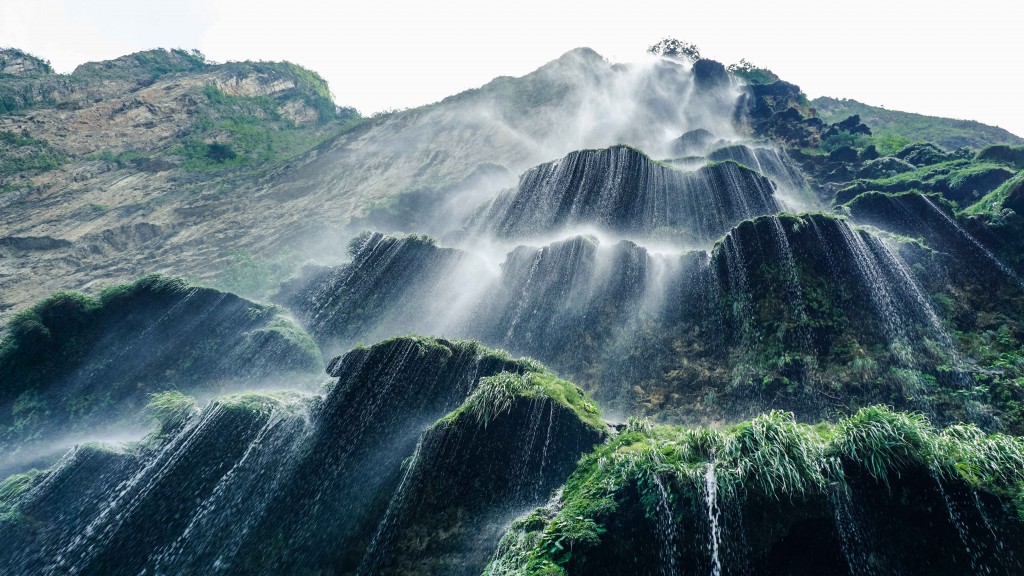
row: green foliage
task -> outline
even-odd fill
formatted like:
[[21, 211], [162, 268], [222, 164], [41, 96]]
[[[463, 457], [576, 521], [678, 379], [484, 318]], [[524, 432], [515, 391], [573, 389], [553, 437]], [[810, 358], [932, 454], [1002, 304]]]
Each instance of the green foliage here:
[[583, 458], [576, 472], [570, 477], [558, 501], [517, 521], [503, 540], [492, 566], [500, 574], [557, 574], [574, 556], [587, 554], [588, 549], [601, 546], [606, 524], [632, 489], [637, 491], [648, 518], [655, 518], [666, 497], [703, 504], [706, 482], [716, 481], [720, 500], [762, 498], [777, 500], [825, 497], [830, 483], [843, 482], [847, 474], [861, 469], [881, 485], [912, 469], [941, 474], [977, 490], [1012, 495], [1024, 488], [1024, 439], [1001, 435], [987, 436], [973, 426], [956, 425], [939, 432], [923, 416], [876, 406], [865, 408], [834, 425], [822, 424], [815, 426], [796, 423], [792, 414], [774, 411], [723, 431], [630, 424], [623, 432]]
[[748, 84], [770, 84], [780, 80], [781, 78], [767, 68], [761, 68], [742, 58], [738, 64], [732, 64], [727, 67], [728, 71], [745, 81]]
[[45, 140], [33, 138], [26, 132], [19, 134], [9, 131], [0, 131], [0, 178], [21, 172], [30, 171], [45, 171], [58, 168], [66, 161], [65, 157], [55, 149]]
[[20, 524], [25, 521], [25, 517], [20, 513], [19, 506], [24, 496], [45, 477], [45, 471], [33, 469], [23, 473], [13, 475], [0, 482], [0, 528], [5, 524]]
[[299, 260], [290, 253], [280, 254], [271, 258], [266, 258], [254, 255], [246, 248], [232, 250], [229, 254], [230, 262], [221, 274], [216, 278], [215, 285], [231, 292], [254, 298], [266, 298], [280, 286], [281, 282], [294, 273]]
[[833, 452], [861, 465], [877, 480], [888, 483], [889, 475], [914, 465], [928, 465], [935, 457], [932, 450], [935, 445], [934, 432], [922, 414], [894, 412], [884, 407], [873, 406], [861, 409], [852, 417], [841, 421], [837, 424], [832, 448]]
[[152, 394], [149, 396], [149, 400], [144, 409], [145, 414], [155, 422], [157, 426], [155, 433], [159, 436], [166, 436], [177, 431], [199, 412], [196, 399], [175, 390]]
[[872, 137], [864, 134], [855, 134], [848, 131], [840, 131], [829, 136], [821, 141], [819, 145], [819, 149], [826, 154], [831, 152], [838, 148], [845, 146], [856, 148], [863, 148], [873, 143]]
[[694, 61], [701, 59], [699, 48], [694, 44], [689, 43], [673, 38], [666, 38], [649, 47], [647, 51], [652, 54], [670, 58]]
[[[207, 103], [197, 129], [191, 136], [171, 152], [183, 159], [183, 168], [192, 171], [207, 171], [284, 160], [304, 152], [328, 138], [359, 124], [362, 118], [352, 110], [337, 111], [324, 82], [312, 72], [290, 64], [248, 63], [259, 71], [265, 69], [283, 75], [297, 75], [298, 89], [298, 94], [286, 92], [276, 96], [236, 96], [227, 94], [212, 83], [203, 87], [203, 93]], [[313, 125], [299, 125], [281, 114], [282, 105], [288, 98], [299, 97], [316, 111], [318, 119]]]
[[994, 145], [985, 148], [977, 153], [975, 158], [977, 161], [988, 162], [1005, 165], [1017, 170], [1024, 170], [1024, 146]]
[[[838, 121], [855, 114], [859, 115], [877, 137], [892, 137], [911, 142], [920, 141], [933, 142], [948, 150], [954, 150], [963, 147], [978, 149], [994, 144], [1024, 144], [1024, 140], [1005, 130], [972, 121], [941, 118], [889, 110], [860, 103], [854, 100], [822, 97], [811, 102], [821, 120], [830, 123]], [[897, 149], [886, 145], [886, 151]]]
[[606, 428], [596, 404], [575, 384], [558, 378], [545, 371], [530, 371], [522, 373], [504, 372], [482, 379], [467, 400], [457, 409], [443, 418], [442, 422], [449, 425], [466, 416], [472, 417], [477, 422], [485, 425], [503, 413], [508, 412], [518, 399], [529, 399], [533, 400], [548, 398], [571, 410], [584, 422], [594, 428], [603, 432]]
[[975, 216], [986, 216], [994, 218], [999, 218], [1003, 216], [1003, 211], [1008, 208], [1005, 204], [1012, 191], [1024, 190], [1024, 172], [1020, 172], [1014, 177], [1004, 183], [998, 188], [989, 193], [964, 210], [964, 214]]
[[170, 49], [158, 49], [135, 52], [107, 62], [92, 62], [81, 65], [74, 71], [73, 76], [87, 81], [106, 80], [133, 80], [151, 82], [157, 78], [169, 74], [201, 71], [211, 66], [202, 53], [197, 50]]
[[997, 164], [964, 159], [957, 159], [914, 169], [886, 178], [855, 180], [837, 192], [836, 203], [845, 203], [862, 193], [872, 191], [894, 193], [916, 191], [924, 193], [937, 193], [965, 208], [984, 200], [984, 196], [996, 190], [1012, 177], [1012, 173], [1004, 167]]
[[[322, 358], [309, 337], [292, 323], [277, 315], [276, 307], [256, 304], [216, 290], [194, 287], [180, 279], [151, 274], [133, 283], [105, 288], [97, 299], [77, 293], [59, 293], [14, 316], [0, 344], [0, 443], [34, 440], [39, 434], [73, 430], [101, 418], [124, 418], [147, 412], [159, 421], [173, 422], [186, 405], [180, 391], [193, 391], [223, 379], [297, 371], [308, 372], [322, 368]], [[171, 390], [168, 395], [147, 396]]]

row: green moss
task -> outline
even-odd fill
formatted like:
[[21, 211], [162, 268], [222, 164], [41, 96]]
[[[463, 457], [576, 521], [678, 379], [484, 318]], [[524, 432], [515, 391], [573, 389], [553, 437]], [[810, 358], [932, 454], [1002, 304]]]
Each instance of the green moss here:
[[195, 398], [185, 395], [178, 391], [167, 391], [165, 392], [151, 394], [144, 410], [147, 415], [157, 423], [156, 435], [164, 436], [180, 429], [190, 419], [199, 412]]
[[840, 480], [850, 471], [863, 470], [881, 484], [912, 469], [926, 469], [990, 493], [1013, 495], [1024, 488], [1024, 440], [1007, 436], [987, 436], [973, 426], [956, 425], [939, 432], [922, 415], [897, 412], [875, 405], [835, 424], [806, 425], [797, 423], [791, 413], [772, 412], [724, 430], [654, 426], [633, 420], [620, 434], [585, 457], [567, 483], [559, 501], [518, 521], [503, 541], [492, 567], [505, 574], [555, 574], [574, 557], [601, 545], [606, 526], [628, 491], [635, 490], [648, 517], [655, 518], [666, 495], [664, 487], [671, 482], [677, 499], [688, 493], [700, 502], [711, 466], [721, 499], [766, 498], [770, 500], [801, 499], [813, 493], [823, 498], [830, 483]]
[[468, 399], [458, 408], [444, 417], [440, 422], [450, 425], [462, 418], [471, 417], [481, 423], [489, 422], [501, 414], [510, 410], [514, 402], [520, 399], [535, 399], [548, 398], [569, 409], [578, 416], [581, 421], [598, 430], [603, 430], [607, 428], [596, 405], [578, 386], [544, 371], [529, 371], [522, 373], [504, 372], [482, 379]]
[[44, 434], [67, 433], [102, 419], [135, 418], [149, 401], [159, 422], [180, 397], [168, 396], [150, 397], [150, 393], [197, 391], [227, 379], [258, 377], [298, 372], [311, 374], [323, 369], [322, 357], [310, 338], [294, 323], [279, 315], [278, 307], [254, 303], [224, 292], [192, 286], [180, 278], [151, 275], [129, 284], [108, 287], [96, 298], [76, 293], [58, 293], [14, 317], [0, 343], [0, 442], [26, 442]]
[[283, 410], [294, 410], [306, 405], [311, 400], [309, 395], [293, 391], [284, 390], [272, 392], [243, 392], [217, 397], [211, 405], [229, 411], [237, 411], [262, 416], [267, 416], [276, 411]]
[[1024, 171], [1004, 183], [998, 188], [987, 194], [975, 203], [964, 210], [964, 214], [976, 216], [989, 216], [998, 217], [1002, 211], [1006, 208], [1005, 204], [1012, 191], [1020, 190], [1024, 189]]

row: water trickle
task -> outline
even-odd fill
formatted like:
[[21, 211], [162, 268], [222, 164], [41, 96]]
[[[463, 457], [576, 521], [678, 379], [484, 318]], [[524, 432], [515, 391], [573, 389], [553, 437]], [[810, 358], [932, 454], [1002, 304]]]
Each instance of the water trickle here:
[[954, 526], [963, 545], [968, 554], [973, 574], [991, 574], [991, 568], [981, 555], [981, 551], [969, 532], [966, 524], [961, 517], [955, 503], [946, 490], [943, 484], [940, 473], [933, 467], [930, 472], [936, 486], [944, 501], [950, 523]]
[[797, 329], [799, 342], [805, 353], [813, 353], [813, 348], [810, 335], [806, 328], [808, 319], [799, 276], [794, 256], [785, 230], [778, 215], [769, 217], [772, 223], [779, 259], [782, 265], [790, 302], [793, 307], [798, 323]]
[[877, 573], [871, 563], [868, 551], [870, 550], [862, 523], [858, 517], [856, 507], [845, 479], [840, 479], [830, 483], [828, 496], [843, 555], [849, 568], [850, 574], [861, 574], [865, 576], [871, 576]]
[[658, 499], [656, 511], [656, 531], [659, 543], [659, 572], [661, 576], [678, 576], [680, 572], [677, 564], [678, 550], [678, 534], [677, 525], [672, 510], [668, 492], [661, 479], [658, 475], [653, 475], [653, 481], [658, 493]]
[[706, 166], [693, 172], [682, 172], [655, 162], [639, 151], [625, 146], [618, 146], [607, 149], [577, 151], [557, 161], [538, 166], [524, 173], [517, 187], [502, 193], [476, 216], [470, 227], [474, 236], [525, 239], [549, 236], [555, 232], [588, 225], [609, 232], [648, 238], [659, 229], [672, 229], [700, 242], [707, 242], [723, 234], [740, 221], [759, 215], [775, 213], [780, 207], [774, 196], [774, 186], [769, 179], [752, 170], [732, 162]]
[[705, 502], [710, 530], [708, 547], [711, 559], [711, 576], [722, 576], [722, 567], [719, 552], [721, 542], [720, 509], [718, 503], [718, 485], [713, 463], [709, 463], [704, 474], [705, 490]]
[[919, 195], [934, 211], [963, 237], [969, 242], [1003, 273], [1020, 287], [1024, 288], [1024, 280], [1015, 272], [971, 234], [965, 229], [952, 217], [935, 204], [926, 194]]

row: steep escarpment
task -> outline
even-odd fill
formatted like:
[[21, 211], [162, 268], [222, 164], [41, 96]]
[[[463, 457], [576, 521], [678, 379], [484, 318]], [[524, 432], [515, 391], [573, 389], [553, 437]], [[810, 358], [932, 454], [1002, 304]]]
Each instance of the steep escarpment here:
[[566, 480], [581, 455], [591, 450], [608, 433], [594, 404], [574, 385], [548, 375], [529, 373], [519, 375], [503, 373], [482, 380], [464, 404], [427, 430], [421, 438], [414, 457], [359, 569], [361, 574], [480, 574], [493, 553], [511, 518], [546, 501], [549, 494]]
[[364, 233], [350, 241], [349, 248], [352, 261], [339, 267], [310, 267], [282, 285], [274, 300], [289, 308], [326, 349], [343, 348], [359, 341], [367, 341], [409, 333], [441, 334], [446, 323], [464, 322], [463, 313], [456, 304], [462, 298], [473, 298], [474, 289], [454, 284], [453, 280], [485, 268], [484, 261], [457, 249], [438, 247], [432, 238], [418, 236], [394, 237], [376, 233]]

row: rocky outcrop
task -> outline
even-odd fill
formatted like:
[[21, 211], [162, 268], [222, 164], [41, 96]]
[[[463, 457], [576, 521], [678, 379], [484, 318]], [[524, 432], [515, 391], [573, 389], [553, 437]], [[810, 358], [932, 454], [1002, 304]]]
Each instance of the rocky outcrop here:
[[[1020, 439], [1003, 436], [987, 437], [974, 427], [957, 426], [937, 431], [920, 416], [871, 407], [833, 425], [821, 425], [836, 435], [823, 437], [780, 411], [766, 414], [728, 431], [662, 429], [634, 420], [623, 433], [588, 456], [551, 504], [517, 520], [485, 573], [497, 575], [558, 575], [666, 574], [687, 567], [699, 573], [773, 575], [894, 573], [955, 575], [967, 572], [1013, 573], [1021, 569], [1020, 545], [1024, 542], [1024, 527], [1013, 504], [1003, 501], [1005, 490], [1021, 480], [1016, 464], [1024, 453]], [[978, 477], [969, 472], [974, 457], [1003, 450], [1009, 456], [991, 461], [993, 472]]]
[[17, 49], [11, 48], [0, 49], [0, 75], [20, 77], [31, 77], [50, 74], [53, 73], [52, 67], [44, 60]]
[[523, 174], [517, 187], [500, 195], [474, 218], [470, 225], [475, 234], [517, 239], [542, 237], [577, 227], [591, 226], [600, 230], [637, 237], [649, 237], [659, 229], [671, 229], [692, 242], [706, 242], [718, 237], [739, 221], [756, 215], [776, 212], [779, 208], [771, 181], [750, 169], [731, 162], [710, 165], [692, 172], [681, 172], [657, 163], [638, 150], [623, 146], [575, 152], [558, 161], [536, 167]]
[[360, 574], [399, 575], [479, 575], [492, 556], [511, 516], [544, 503], [551, 492], [564, 483], [581, 456], [603, 440], [607, 429], [597, 416], [596, 408], [575, 385], [544, 375], [503, 373], [483, 380], [465, 404], [429, 428], [422, 436], [410, 466], [360, 566]]
[[190, 286], [181, 280], [152, 276], [128, 285], [107, 288], [98, 300], [76, 293], [60, 293], [15, 316], [0, 346], [0, 466], [3, 470], [39, 452], [37, 443], [91, 430], [140, 426], [142, 409], [151, 394], [175, 389], [195, 393], [219, 392], [241, 380], [251, 387], [254, 382], [316, 374], [322, 365], [319, 354], [310, 338], [275, 309], [215, 290]]

